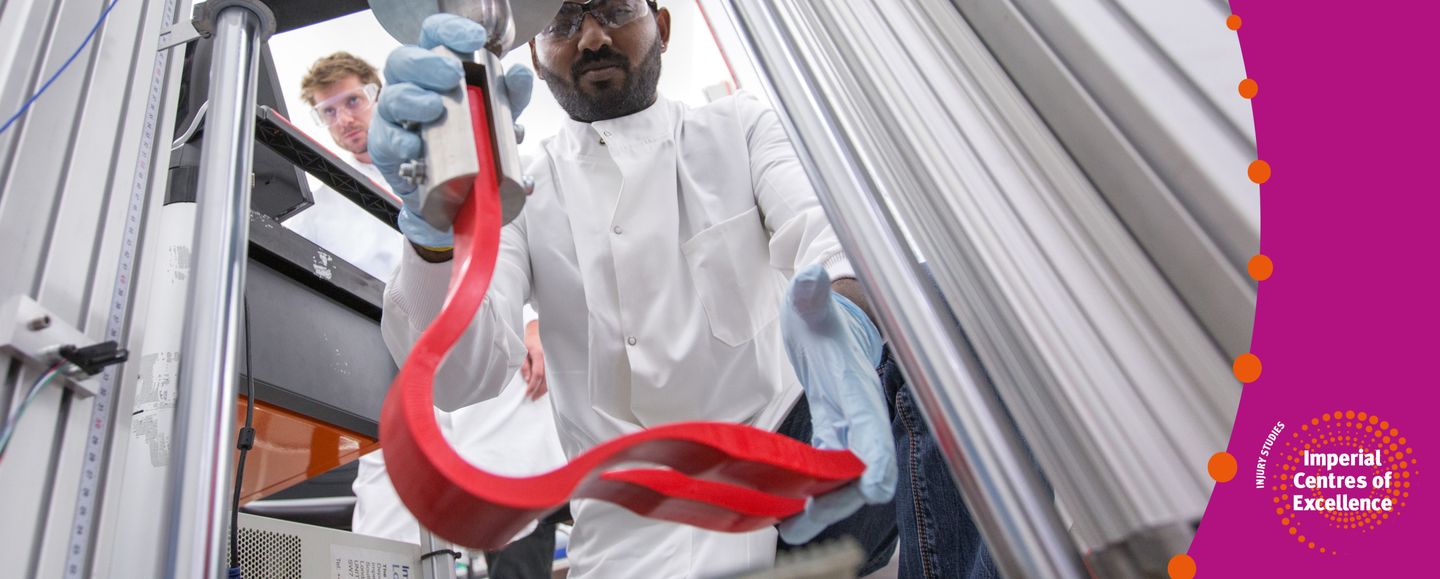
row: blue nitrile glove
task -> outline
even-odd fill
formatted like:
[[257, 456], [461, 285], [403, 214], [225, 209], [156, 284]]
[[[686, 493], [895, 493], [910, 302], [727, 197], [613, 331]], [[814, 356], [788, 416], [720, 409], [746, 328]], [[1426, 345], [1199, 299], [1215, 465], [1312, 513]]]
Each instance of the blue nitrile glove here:
[[[401, 231], [415, 244], [435, 248], [447, 248], [453, 245], [453, 232], [448, 228], [444, 231], [436, 229], [417, 214], [419, 198], [417, 188], [398, 174], [399, 167], [406, 162], [423, 156], [423, 142], [417, 131], [418, 125], [435, 121], [443, 114], [443, 104], [438, 92], [454, 88], [463, 81], [464, 73], [459, 59], [434, 53], [429, 49], [443, 45], [457, 52], [468, 54], [482, 49], [488, 37], [483, 26], [465, 18], [449, 14], [435, 14], [424, 20], [419, 46], [405, 46], [393, 51], [387, 59], [384, 73], [387, 85], [380, 95], [377, 107], [378, 114], [370, 124], [367, 147], [374, 163], [392, 189], [405, 202], [398, 221]], [[526, 68], [516, 66], [505, 73], [504, 83], [513, 116], [517, 117], [529, 102], [533, 85], [533, 74]]]
[[882, 504], [893, 499], [898, 477], [894, 440], [886, 402], [876, 368], [880, 363], [883, 340], [878, 330], [861, 309], [845, 297], [831, 291], [831, 278], [818, 264], [794, 276], [779, 319], [787, 354], [806, 393], [813, 424], [813, 445], [822, 449], [849, 449], [867, 465], [859, 481], [810, 500], [804, 512], [779, 524], [780, 535], [790, 544], [801, 544], [815, 537], [820, 531], [857, 511], [864, 504]]

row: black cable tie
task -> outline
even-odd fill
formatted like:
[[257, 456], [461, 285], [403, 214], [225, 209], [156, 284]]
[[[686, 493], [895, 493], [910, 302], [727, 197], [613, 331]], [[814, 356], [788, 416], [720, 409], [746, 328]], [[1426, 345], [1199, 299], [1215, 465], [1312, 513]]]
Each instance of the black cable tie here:
[[453, 557], [457, 560], [461, 559], [463, 555], [459, 552], [451, 549], [440, 549], [421, 555], [419, 560], [422, 562], [429, 558], [445, 554], [451, 555]]

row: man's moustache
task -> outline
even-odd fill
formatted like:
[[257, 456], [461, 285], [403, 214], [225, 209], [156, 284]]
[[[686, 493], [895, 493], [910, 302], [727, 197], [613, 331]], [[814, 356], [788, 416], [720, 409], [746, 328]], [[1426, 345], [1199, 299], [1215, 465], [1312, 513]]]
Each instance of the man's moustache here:
[[599, 56], [585, 59], [572, 66], [572, 77], [576, 78], [588, 71], [609, 66], [614, 66], [628, 70], [629, 66], [629, 60], [621, 55], [611, 55], [609, 56]]

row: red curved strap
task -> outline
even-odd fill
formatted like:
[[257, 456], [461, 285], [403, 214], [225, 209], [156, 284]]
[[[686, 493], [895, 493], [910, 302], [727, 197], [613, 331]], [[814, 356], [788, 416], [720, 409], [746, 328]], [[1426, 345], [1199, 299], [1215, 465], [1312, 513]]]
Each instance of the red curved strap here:
[[[444, 539], [468, 548], [497, 549], [533, 520], [575, 498], [595, 498], [618, 504], [640, 515], [726, 532], [750, 531], [773, 524], [802, 510], [806, 497], [830, 491], [859, 477], [865, 465], [848, 451], [822, 451], [783, 436], [742, 425], [695, 422], [659, 426], [601, 444], [552, 472], [529, 477], [509, 477], [492, 474], [469, 463], [451, 447], [435, 422], [432, 379], [440, 362], [465, 330], [482, 303], [496, 264], [502, 219], [483, 93], [471, 86], [469, 95], [480, 168], [473, 193], [455, 220], [456, 254], [450, 290], [441, 313], [416, 343], [387, 396], [381, 415], [380, 434], [390, 477], [399, 497], [422, 525]], [[609, 469], [612, 465], [650, 463], [668, 468]]]

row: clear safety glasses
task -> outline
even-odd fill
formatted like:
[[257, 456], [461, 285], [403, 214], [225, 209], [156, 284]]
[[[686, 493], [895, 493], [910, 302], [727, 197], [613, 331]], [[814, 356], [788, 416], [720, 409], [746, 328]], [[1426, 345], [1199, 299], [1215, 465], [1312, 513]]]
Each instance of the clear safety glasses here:
[[583, 2], [565, 2], [554, 20], [540, 33], [541, 37], [552, 39], [563, 39], [572, 37], [580, 29], [587, 14], [593, 16], [599, 24], [610, 29], [622, 27], [644, 16], [651, 14], [651, 9], [648, 0], [587, 0]]
[[316, 104], [311, 110], [312, 119], [321, 126], [328, 126], [336, 122], [342, 114], [348, 113], [353, 116], [372, 107], [375, 103], [379, 88], [376, 84], [371, 83], [351, 91], [333, 96]]

